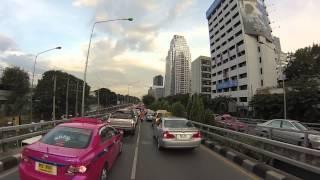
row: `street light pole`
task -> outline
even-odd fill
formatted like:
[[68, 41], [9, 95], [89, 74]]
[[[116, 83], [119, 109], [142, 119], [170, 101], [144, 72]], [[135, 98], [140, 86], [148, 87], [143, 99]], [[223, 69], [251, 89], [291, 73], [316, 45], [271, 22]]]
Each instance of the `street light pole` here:
[[119, 19], [115, 19], [102, 21], [97, 21], [93, 24], [90, 36], [88, 48], [87, 53], [85, 65], [83, 81], [83, 85], [82, 98], [82, 104], [81, 115], [84, 116], [85, 99], [85, 95], [86, 81], [87, 70], [89, 55], [90, 55], [90, 51], [91, 43], [95, 26], [100, 23], [103, 23], [115, 21], [119, 21], [123, 20], [128, 21], [133, 21], [133, 18], [123, 18]]
[[30, 113], [30, 122], [32, 121], [33, 115], [33, 87], [34, 79], [35, 69], [37, 61], [38, 56], [44, 53], [54, 50], [58, 49], [62, 49], [63, 48], [59, 46], [57, 47], [43, 51], [37, 54], [36, 55], [34, 61], [33, 70], [31, 84], [31, 92], [30, 90], [31, 94], [30, 107], [31, 108]]

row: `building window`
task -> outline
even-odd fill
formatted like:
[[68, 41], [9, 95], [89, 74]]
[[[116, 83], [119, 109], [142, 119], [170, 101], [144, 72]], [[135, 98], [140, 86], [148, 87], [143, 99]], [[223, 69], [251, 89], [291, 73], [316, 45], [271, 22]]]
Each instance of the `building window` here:
[[246, 62], [243, 62], [239, 64], [239, 67], [243, 67], [246, 66]]
[[242, 90], [247, 90], [248, 86], [246, 85], [241, 86], [239, 87], [241, 91]]
[[224, 91], [225, 92], [229, 92], [229, 88], [225, 88]]
[[222, 74], [222, 71], [220, 71], [217, 73], [218, 75]]
[[235, 38], [233, 36], [228, 39], [229, 42], [233, 40]]
[[260, 73], [263, 74], [263, 70], [264, 69], [260, 68]]
[[231, 9], [232, 12], [237, 6], [237, 4], [235, 4]]
[[237, 91], [237, 87], [233, 87], [232, 86], [231, 91]]
[[263, 88], [264, 84], [263, 80], [261, 80], [261, 81], [261, 85]]
[[246, 78], [247, 77], [247, 73], [242, 73], [244, 74], [240, 74], [239, 77], [241, 79]]
[[215, 81], [211, 83], [213, 84], [211, 85], [216, 85], [216, 81]]
[[239, 20], [238, 22], [234, 24], [234, 28], [238, 27], [241, 23]]
[[235, 65], [230, 68], [231, 70], [231, 71], [236, 69], [238, 67]]
[[238, 17], [239, 15], [238, 11], [232, 18], [234, 19]]
[[237, 80], [237, 76], [234, 76], [230, 78], [233, 80]]
[[240, 97], [240, 102], [247, 102], [247, 97]]
[[263, 58], [259, 57], [259, 62], [262, 63], [262, 59]]
[[241, 30], [235, 34], [235, 37], [237, 37], [242, 34], [242, 30]]
[[212, 93], [214, 94], [218, 91], [215, 90], [213, 90]]
[[261, 50], [259, 46], [258, 48], [258, 52], [261, 52]]

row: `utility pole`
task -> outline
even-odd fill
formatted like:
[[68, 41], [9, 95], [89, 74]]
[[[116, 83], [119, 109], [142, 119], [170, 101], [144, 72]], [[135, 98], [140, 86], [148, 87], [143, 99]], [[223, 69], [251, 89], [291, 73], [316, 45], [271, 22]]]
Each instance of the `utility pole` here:
[[54, 81], [53, 94], [53, 107], [52, 116], [52, 120], [56, 120], [56, 115], [55, 117], [56, 113], [56, 107], [55, 109], [56, 101], [56, 82], [57, 78], [55, 73], [54, 77]]
[[75, 110], [75, 117], [78, 116], [78, 94], [79, 84], [79, 80], [77, 80], [76, 91], [76, 97]]
[[97, 110], [99, 110], [100, 104], [100, 89], [98, 89], [98, 106]]
[[66, 112], [65, 112], [67, 119], [69, 117], [68, 114], [68, 106], [69, 92], [69, 84], [70, 78], [68, 77], [67, 83], [66, 96]]

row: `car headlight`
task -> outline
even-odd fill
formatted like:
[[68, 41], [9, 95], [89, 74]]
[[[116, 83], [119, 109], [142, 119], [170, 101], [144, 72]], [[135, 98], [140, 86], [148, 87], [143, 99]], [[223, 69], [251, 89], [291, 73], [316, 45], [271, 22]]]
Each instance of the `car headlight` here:
[[309, 138], [310, 140], [320, 142], [320, 136], [318, 135], [309, 135]]

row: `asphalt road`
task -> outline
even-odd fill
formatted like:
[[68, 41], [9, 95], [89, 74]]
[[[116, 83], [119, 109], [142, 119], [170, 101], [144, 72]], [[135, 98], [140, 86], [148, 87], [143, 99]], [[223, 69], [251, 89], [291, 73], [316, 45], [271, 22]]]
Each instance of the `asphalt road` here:
[[[157, 148], [152, 136], [151, 124], [147, 122], [143, 122], [137, 131], [135, 136], [131, 136], [125, 137], [124, 142], [123, 152], [118, 158], [111, 171], [110, 180], [198, 180], [232, 180], [237, 179], [237, 180], [260, 179], [255, 176], [203, 146], [195, 150], [167, 150], [159, 151]], [[1, 174], [0, 175], [0, 179], [11, 180], [15, 180], [19, 179], [19, 176], [17, 168], [15, 168]]]

